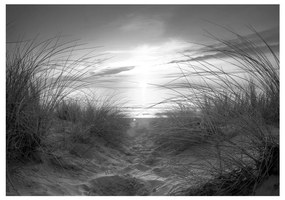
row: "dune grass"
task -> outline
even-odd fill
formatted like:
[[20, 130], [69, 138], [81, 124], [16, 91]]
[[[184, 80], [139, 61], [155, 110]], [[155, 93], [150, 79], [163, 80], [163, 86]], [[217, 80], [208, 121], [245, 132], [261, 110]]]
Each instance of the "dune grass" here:
[[73, 143], [89, 143], [96, 142], [96, 139], [102, 139], [106, 142], [114, 147], [120, 147], [127, 140], [126, 131], [129, 127], [130, 121], [126, 114], [121, 111], [120, 107], [116, 101], [111, 98], [102, 100], [99, 100], [95, 98], [91, 98], [90, 95], [80, 100], [68, 99], [70, 100], [63, 100], [57, 107], [55, 111], [55, 115], [59, 120], [63, 120], [71, 122], [74, 124], [73, 129], [70, 136]]
[[[227, 70], [223, 67], [217, 66], [206, 60], [196, 59], [187, 55], [185, 61], [176, 61], [181, 73], [177, 75], [177, 82], [164, 86], [178, 93], [176, 97], [170, 100], [178, 105], [178, 109], [168, 115], [168, 126], [164, 127], [163, 133], [158, 135], [156, 140], [160, 142], [160, 146], [172, 144], [179, 146], [186, 144], [184, 150], [198, 145], [202, 156], [206, 157], [204, 164], [199, 168], [212, 176], [212, 180], [200, 185], [198, 189], [188, 188], [181, 194], [188, 195], [251, 195], [255, 194], [256, 189], [265, 178], [273, 174], [277, 175], [279, 171], [279, 135], [275, 130], [279, 130], [279, 60], [278, 55], [263, 38], [259, 33], [252, 29], [254, 40], [250, 37], [242, 36], [230, 30], [225, 29], [236, 38], [232, 40], [224, 40], [211, 35], [218, 45], [202, 46], [203, 52], [210, 53], [212, 60], [222, 62], [227, 66], [234, 68], [235, 72]], [[183, 189], [178, 187], [171, 194], [179, 194]], [[196, 110], [187, 114], [186, 110]], [[183, 94], [180, 89], [189, 91]], [[192, 120], [195, 116], [200, 120]]]
[[37, 37], [34, 40], [7, 44], [6, 79], [6, 153], [7, 161], [16, 160], [26, 158], [32, 159], [34, 153], [43, 148], [42, 142], [50, 132], [53, 120], [68, 120], [86, 127], [91, 134], [100, 134], [107, 137], [111, 140], [112, 131], [120, 131], [123, 125], [124, 116], [119, 110], [109, 103], [99, 106], [93, 103], [90, 98], [85, 108], [76, 101], [68, 101], [69, 97], [73, 93], [89, 86], [90, 82], [86, 81], [90, 76], [89, 69], [92, 68], [102, 61], [93, 53], [97, 48], [85, 48], [83, 44], [79, 44], [78, 41], [69, 41], [64, 37], [55, 37], [44, 41], [38, 41]]

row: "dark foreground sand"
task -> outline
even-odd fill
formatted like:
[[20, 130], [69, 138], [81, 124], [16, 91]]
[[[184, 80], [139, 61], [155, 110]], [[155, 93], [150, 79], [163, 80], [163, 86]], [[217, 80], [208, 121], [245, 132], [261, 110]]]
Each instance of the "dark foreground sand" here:
[[[9, 175], [7, 178], [7, 195], [98, 195], [102, 196], [120, 195], [124, 196], [135, 195], [160, 195], [170, 195], [178, 187], [188, 187], [192, 184], [196, 184], [197, 177], [206, 179], [210, 176], [201, 172], [198, 167], [194, 167], [202, 161], [195, 153], [195, 148], [183, 151], [179, 155], [160, 153], [151, 148], [151, 143], [137, 136], [130, 146], [123, 151], [109, 146], [103, 143], [90, 146], [82, 144], [78, 144], [68, 151], [63, 151], [53, 152], [53, 155], [46, 154], [39, 154], [41, 161], [28, 162], [27, 164], [15, 163], [9, 169]], [[275, 176], [270, 176], [257, 190], [256, 195], [279, 195], [279, 177]], [[188, 168], [191, 163], [192, 169]]]

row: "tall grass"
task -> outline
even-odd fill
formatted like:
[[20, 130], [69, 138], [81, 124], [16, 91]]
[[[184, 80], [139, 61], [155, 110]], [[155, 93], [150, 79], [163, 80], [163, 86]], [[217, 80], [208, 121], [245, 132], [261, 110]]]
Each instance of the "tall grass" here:
[[69, 121], [75, 123], [81, 120], [82, 112], [82, 107], [80, 104], [79, 100], [69, 99], [64, 99], [56, 106], [55, 110], [55, 114], [58, 119], [63, 120]]
[[[54, 110], [64, 97], [88, 84], [81, 79], [87, 76], [87, 69], [91, 67], [96, 61], [86, 55], [82, 57], [77, 55], [80, 51], [84, 49], [82, 45], [78, 44], [74, 41], [68, 42], [59, 37], [56, 37], [40, 42], [36, 39], [24, 42], [19, 42], [15, 44], [7, 43], [6, 74], [6, 150], [7, 160], [23, 158], [27, 158], [31, 156], [36, 149], [41, 147], [42, 139], [49, 127], [51, 118]], [[78, 67], [82, 67], [79, 72]]]
[[205, 142], [206, 135], [203, 136], [201, 131], [202, 129], [200, 125], [201, 123], [201, 116], [193, 109], [180, 104], [179, 104], [168, 111], [164, 113], [164, 118], [153, 119], [152, 125], [153, 139], [154, 143], [158, 146], [157, 150], [163, 150], [164, 153], [177, 154], [193, 145], [197, 145]]
[[[254, 38], [240, 35], [227, 29], [236, 39], [225, 40], [209, 35], [219, 44], [207, 46], [203, 45], [201, 53], [209, 53], [214, 61], [218, 60], [227, 66], [231, 66], [236, 71], [230, 71], [213, 64], [209, 60], [196, 59], [190, 56], [183, 61], [171, 62], [177, 64], [181, 72], [177, 78], [178, 82], [165, 86], [177, 92], [174, 102], [179, 103], [184, 102], [185, 107], [197, 109], [200, 120], [199, 126], [191, 125], [193, 115], [189, 114], [183, 117], [176, 115], [171, 128], [164, 137], [172, 136], [167, 141], [172, 143], [189, 141], [189, 148], [199, 143], [201, 157], [207, 155], [205, 165], [199, 167], [213, 177], [212, 181], [200, 187], [198, 191], [194, 192], [189, 188], [185, 194], [192, 195], [251, 195], [255, 193], [257, 187], [267, 176], [279, 173], [279, 134], [273, 128], [279, 128], [279, 56], [258, 32], [251, 28]], [[181, 94], [180, 89], [189, 91]], [[211, 145], [202, 145], [201, 141]]]
[[127, 115], [120, 109], [118, 104], [115, 100], [111, 98], [107, 99], [100, 99], [93, 97], [93, 98], [89, 95], [79, 101], [74, 99], [64, 100], [56, 107], [55, 113], [58, 119], [67, 121], [71, 122], [75, 125], [71, 135], [71, 139], [73, 143], [90, 143], [95, 142], [102, 139], [106, 142], [114, 147], [122, 147], [122, 145], [127, 139], [126, 135], [126, 131], [129, 127], [130, 122]]

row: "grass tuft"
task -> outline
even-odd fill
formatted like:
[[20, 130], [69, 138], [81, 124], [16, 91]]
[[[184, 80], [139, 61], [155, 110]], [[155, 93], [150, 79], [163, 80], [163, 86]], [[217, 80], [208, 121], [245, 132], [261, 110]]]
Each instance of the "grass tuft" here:
[[[279, 57], [276, 53], [259, 33], [252, 29], [253, 33], [250, 37], [243, 36], [226, 29], [235, 39], [225, 40], [209, 35], [219, 44], [206, 46], [201, 47], [201, 52], [212, 56], [210, 60], [196, 59], [188, 55], [184, 61], [172, 61], [177, 64], [180, 71], [175, 81], [165, 87], [177, 92], [177, 96], [171, 99], [179, 108], [167, 116], [166, 124], [171, 123], [155, 138], [163, 146], [187, 144], [184, 149], [200, 148], [200, 157], [204, 159], [206, 164], [200, 166], [206, 174], [210, 174], [212, 179], [193, 192], [189, 189], [187, 194], [194, 195], [253, 195], [257, 188], [267, 177], [278, 173], [279, 163], [279, 134], [274, 130], [279, 129]], [[219, 60], [223, 67], [211, 64], [211, 59], [215, 61]], [[181, 93], [179, 89], [184, 89], [187, 93]], [[199, 118], [198, 123], [192, 116]], [[195, 110], [195, 112], [185, 112], [189, 110]]]
[[[12, 44], [7, 44], [6, 75], [6, 153], [8, 161], [15, 159], [28, 158], [42, 146], [42, 140], [48, 132], [53, 116], [53, 112], [58, 105], [63, 103], [62, 99], [71, 93], [89, 84], [83, 81], [87, 74], [89, 67], [93, 65], [97, 61], [91, 60], [87, 63], [88, 57], [77, 57], [72, 55], [78, 53], [82, 49], [81, 45], [74, 42], [67, 42], [58, 37], [56, 37], [40, 42], [36, 39], [29, 41]], [[84, 68], [80, 72], [76, 69], [79, 67]]]

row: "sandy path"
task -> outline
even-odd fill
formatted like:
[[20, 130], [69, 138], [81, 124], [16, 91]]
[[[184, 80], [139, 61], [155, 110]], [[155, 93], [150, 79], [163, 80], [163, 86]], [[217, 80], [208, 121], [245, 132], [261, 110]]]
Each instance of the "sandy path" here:
[[[30, 163], [25, 165], [15, 164], [13, 168], [9, 169], [11, 174], [13, 187], [8, 182], [7, 195], [43, 195], [125, 195], [167, 195], [170, 189], [181, 182], [169, 164], [169, 160], [165, 156], [155, 154], [150, 145], [141, 140], [135, 140], [129, 150], [130, 153], [125, 154], [109, 147], [104, 146], [89, 148], [79, 146], [74, 148], [73, 153], [67, 152], [59, 152], [58, 155], [49, 156], [45, 155], [42, 163]], [[84, 149], [84, 154], [80, 152]], [[16, 188], [17, 192], [12, 188]]]
[[[137, 195], [146, 195], [159, 196], [171, 194], [177, 187], [188, 187], [195, 184], [198, 178], [210, 178], [200, 169], [202, 160], [198, 155], [201, 151], [201, 147], [194, 147], [179, 153], [179, 155], [170, 155], [166, 154], [162, 151], [155, 151], [151, 143], [141, 137], [135, 137], [126, 152], [119, 151], [107, 145], [96, 145], [91, 147], [81, 144], [76, 145], [71, 151], [67, 152], [60, 151], [51, 155], [44, 155], [42, 163], [15, 164], [10, 170], [12, 186], [9, 181], [7, 184], [7, 195], [54, 195], [58, 196], [65, 195], [88, 195], [113, 196], [120, 195], [124, 196]], [[214, 158], [206, 158], [208, 161]]]

